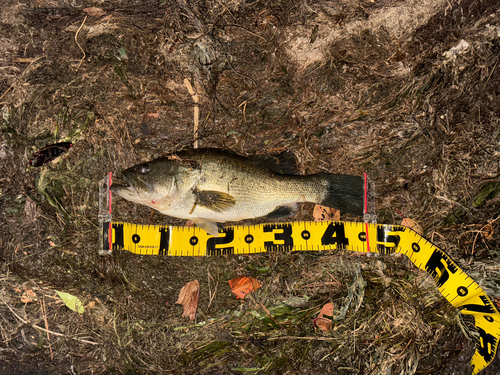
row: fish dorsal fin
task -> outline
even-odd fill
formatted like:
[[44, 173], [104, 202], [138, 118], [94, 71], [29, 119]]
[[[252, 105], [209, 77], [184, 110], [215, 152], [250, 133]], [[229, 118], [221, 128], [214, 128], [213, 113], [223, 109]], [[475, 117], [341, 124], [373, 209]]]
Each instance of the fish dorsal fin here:
[[226, 193], [218, 191], [208, 190], [199, 190], [195, 189], [193, 192], [196, 198], [194, 206], [192, 212], [196, 206], [202, 206], [217, 212], [221, 213], [228, 210], [233, 207], [236, 202], [234, 197]]
[[[204, 154], [214, 154], [220, 156], [224, 156], [232, 158], [238, 158], [242, 160], [248, 160], [258, 167], [263, 168], [275, 173], [293, 175], [298, 174], [299, 170], [296, 156], [293, 152], [286, 150], [278, 154], [266, 155], [255, 155], [247, 157], [241, 156], [230, 150], [216, 149], [186, 149], [178, 153], [172, 158], [176, 158], [187, 164], [194, 154], [198, 157]], [[199, 166], [195, 160], [192, 167], [194, 168]]]
[[298, 173], [298, 169], [296, 155], [292, 152], [287, 150], [282, 152], [278, 154], [268, 155], [257, 155], [249, 157], [249, 160], [258, 165], [266, 168], [276, 173], [283, 174], [293, 175]]

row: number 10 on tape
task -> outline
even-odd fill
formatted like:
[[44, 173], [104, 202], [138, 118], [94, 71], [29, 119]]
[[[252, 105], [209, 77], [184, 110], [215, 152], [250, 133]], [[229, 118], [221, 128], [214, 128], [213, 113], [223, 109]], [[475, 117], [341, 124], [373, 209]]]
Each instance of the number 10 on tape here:
[[[427, 272], [432, 276], [441, 294], [463, 314], [474, 316], [477, 334], [475, 338], [476, 350], [471, 361], [472, 373], [476, 374], [492, 362], [496, 354], [500, 337], [500, 312], [481, 287], [473, 280], [443, 251], [410, 229], [402, 226], [351, 222], [321, 222], [297, 222], [224, 227], [219, 237], [210, 236], [202, 229], [195, 227], [186, 227], [130, 224], [121, 222], [112, 222], [110, 226], [104, 225], [102, 244], [105, 249], [107, 243], [112, 243], [112, 250], [125, 250], [142, 255], [199, 256], [207, 256], [227, 254], [249, 254], [265, 252], [315, 251], [341, 249], [359, 252], [374, 252], [384, 254], [400, 253], [406, 255], [418, 268]], [[109, 227], [113, 228], [109, 242]]]

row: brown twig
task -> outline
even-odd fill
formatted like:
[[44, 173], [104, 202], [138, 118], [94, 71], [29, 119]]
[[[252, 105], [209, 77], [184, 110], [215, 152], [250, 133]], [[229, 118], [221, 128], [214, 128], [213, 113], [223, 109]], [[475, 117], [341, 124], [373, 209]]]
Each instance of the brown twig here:
[[46, 329], [39, 326], [33, 324], [32, 327], [36, 329], [40, 330], [44, 332], [50, 333], [53, 335], [61, 337], [65, 337], [82, 342], [83, 343], [94, 345], [102, 345], [99, 343], [94, 342], [87, 340], [81, 339], [63, 334], [58, 332], [50, 331]]
[[194, 102], [194, 137], [193, 148], [198, 148], [198, 139], [199, 117], [199, 96], [193, 88], [188, 78], [185, 78], [184, 82]]
[[47, 332], [47, 340], [49, 347], [51, 355], [51, 359], [53, 360], [54, 358], [52, 348], [50, 342], [50, 337], [47, 317], [45, 301], [45, 296], [46, 295], [42, 294], [41, 308], [42, 310], [43, 318]]
[[[211, 275], [209, 269], [207, 269], [208, 278], [209, 292], [209, 303], [207, 307], [207, 311], [208, 310], [212, 303], [214, 299], [217, 292], [218, 285], [218, 281], [216, 284], [214, 279]], [[214, 292], [212, 293], [210, 285], [210, 278], [215, 285], [214, 290]]]
[[86, 54], [85, 52], [78, 42], [77, 38], [79, 33], [81, 29], [85, 23], [87, 18], [87, 15], [86, 15], [82, 23], [78, 29], [75, 35], [75, 41], [78, 47], [79, 47], [83, 54], [83, 56], [79, 63], [77, 68], [76, 70], [77, 72], [82, 63], [86, 56]]

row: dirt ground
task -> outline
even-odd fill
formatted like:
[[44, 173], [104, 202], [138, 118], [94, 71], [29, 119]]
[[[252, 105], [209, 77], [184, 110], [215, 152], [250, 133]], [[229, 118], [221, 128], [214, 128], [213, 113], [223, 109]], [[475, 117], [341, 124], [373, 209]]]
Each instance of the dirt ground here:
[[[378, 223], [401, 223], [401, 214], [420, 223], [427, 238], [448, 253], [493, 298], [500, 298], [500, 219], [500, 1], [483, 0], [311, 0], [295, 1], [189, 0], [139, 1], [0, 0], [0, 374], [468, 374], [474, 346], [466, 331], [475, 327], [440, 295], [432, 279], [403, 257], [359, 257], [348, 252], [271, 254], [203, 258], [147, 257], [120, 251], [105, 259], [97, 254], [98, 183], [106, 174], [194, 145], [193, 101], [183, 81], [188, 77], [200, 97], [199, 147], [226, 148], [242, 155], [271, 154], [290, 149], [297, 157], [301, 174], [325, 171], [359, 175], [366, 171], [376, 186]], [[181, 221], [116, 198], [114, 219], [137, 223], [184, 225]], [[359, 279], [364, 281], [344, 319], [336, 321], [333, 333], [314, 329], [312, 321], [327, 301], [343, 307], [349, 292]], [[175, 304], [182, 285], [196, 278], [201, 286], [198, 314], [194, 323], [181, 317], [182, 307]], [[70, 140], [74, 147], [54, 161], [37, 168], [27, 165], [33, 153], [48, 144]], [[264, 287], [241, 302], [232, 295], [227, 281], [239, 275], [255, 276]], [[78, 296], [86, 309], [83, 315], [66, 308], [55, 290]], [[305, 204], [290, 220], [311, 220], [312, 206]], [[499, 374], [498, 357], [482, 374]], [[341, 220], [363, 220], [344, 215]]]

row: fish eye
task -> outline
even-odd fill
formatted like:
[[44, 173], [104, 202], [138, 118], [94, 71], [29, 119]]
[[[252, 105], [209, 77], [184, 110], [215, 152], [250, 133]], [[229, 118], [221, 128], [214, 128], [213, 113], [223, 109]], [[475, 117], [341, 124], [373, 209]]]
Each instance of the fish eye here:
[[139, 167], [139, 171], [141, 174], [145, 174], [149, 172], [149, 167], [147, 165], [143, 165]]

